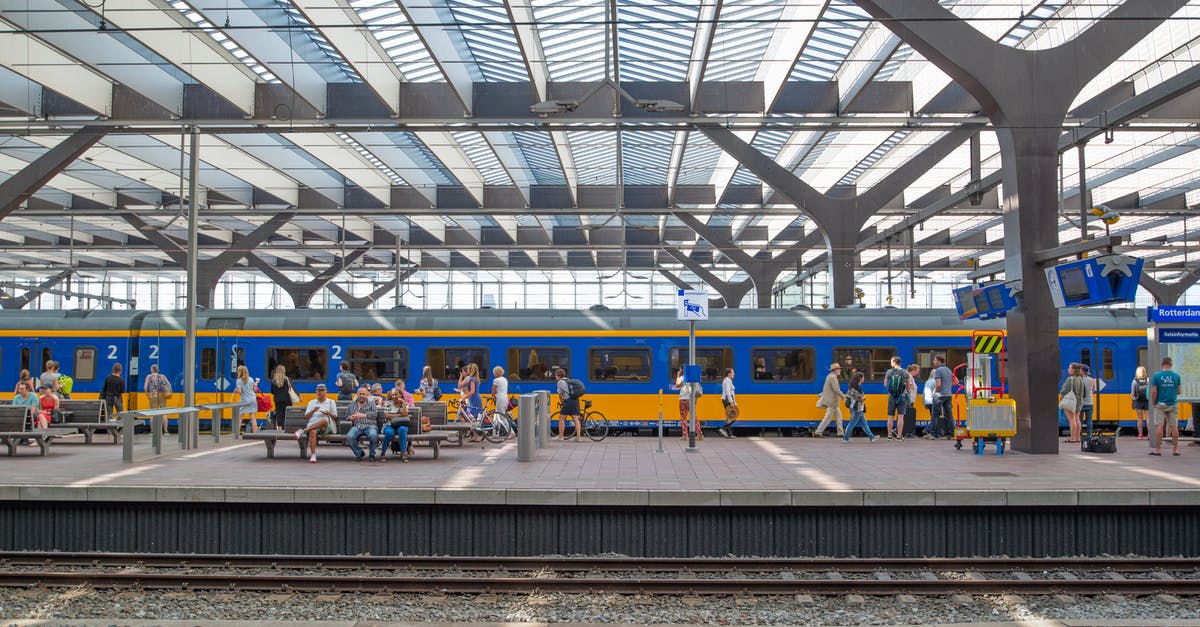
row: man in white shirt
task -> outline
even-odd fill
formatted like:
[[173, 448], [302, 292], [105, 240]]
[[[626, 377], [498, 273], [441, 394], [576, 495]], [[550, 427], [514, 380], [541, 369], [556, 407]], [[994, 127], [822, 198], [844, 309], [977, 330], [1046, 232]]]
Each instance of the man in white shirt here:
[[316, 385], [316, 398], [309, 402], [305, 411], [305, 417], [308, 421], [305, 428], [297, 430], [295, 434], [298, 440], [304, 439], [306, 433], [309, 440], [310, 463], [316, 463], [317, 459], [316, 450], [318, 435], [324, 433], [336, 433], [337, 427], [337, 409], [336, 402], [327, 396], [327, 387], [323, 382]]
[[733, 381], [735, 373], [733, 368], [727, 368], [725, 372], [725, 376], [722, 382], [722, 395], [721, 399], [725, 412], [725, 424], [717, 430], [724, 438], [734, 438], [731, 428], [733, 423], [738, 419], [740, 412], [737, 406]]

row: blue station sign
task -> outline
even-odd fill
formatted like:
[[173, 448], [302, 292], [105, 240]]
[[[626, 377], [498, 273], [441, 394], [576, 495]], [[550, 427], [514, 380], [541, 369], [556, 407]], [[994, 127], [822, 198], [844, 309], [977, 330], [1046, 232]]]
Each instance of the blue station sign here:
[[1164, 328], [1158, 330], [1158, 341], [1161, 343], [1200, 343], [1200, 328]]
[[1152, 322], [1167, 323], [1200, 323], [1200, 306], [1156, 306], [1147, 309], [1148, 321]]

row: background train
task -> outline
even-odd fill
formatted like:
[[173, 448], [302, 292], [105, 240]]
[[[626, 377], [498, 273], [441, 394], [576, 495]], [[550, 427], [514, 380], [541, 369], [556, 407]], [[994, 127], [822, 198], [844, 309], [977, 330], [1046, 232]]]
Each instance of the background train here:
[[[484, 376], [482, 390], [489, 391], [493, 365], [504, 366], [513, 394], [553, 388], [553, 371], [560, 366], [587, 383], [588, 396], [616, 427], [650, 427], [661, 413], [668, 422], [678, 418], [671, 375], [687, 357], [687, 325], [674, 319], [674, 311], [642, 310], [564, 311], [560, 310], [398, 311], [328, 310], [249, 311], [200, 311], [196, 355], [197, 403], [230, 400], [236, 366], [243, 363], [267, 387], [268, 372], [281, 362], [303, 397], [312, 398], [317, 382], [332, 383], [341, 363], [348, 363], [361, 381], [391, 384], [402, 378], [413, 391], [425, 365], [429, 365], [447, 393], [452, 392], [460, 364], [476, 362]], [[961, 322], [951, 310], [713, 310], [709, 321], [697, 323], [698, 362], [704, 370], [704, 396], [698, 403], [700, 418], [714, 424], [721, 418], [720, 381], [725, 367], [735, 368], [742, 427], [801, 429], [814, 426], [823, 415], [814, 403], [832, 361], [855, 366], [866, 373], [868, 419], [880, 426], [885, 419], [886, 404], [883, 375], [893, 354], [921, 367], [921, 381], [929, 374], [933, 354], [943, 353], [952, 367], [965, 362], [973, 329], [1003, 329], [1003, 322]], [[146, 407], [142, 379], [156, 363], [180, 393], [183, 389], [184, 312], [180, 311], [0, 311], [0, 370], [14, 385], [21, 368], [37, 376], [46, 360], [54, 358], [75, 381], [73, 398], [95, 398], [114, 362], [125, 365], [129, 408]], [[1128, 393], [1136, 366], [1146, 362], [1145, 311], [1099, 309], [1063, 312], [1060, 337], [1062, 366], [1071, 361], [1085, 362], [1110, 385], [1098, 398], [1098, 417], [1133, 425]], [[176, 394], [171, 404], [182, 404], [182, 394]]]

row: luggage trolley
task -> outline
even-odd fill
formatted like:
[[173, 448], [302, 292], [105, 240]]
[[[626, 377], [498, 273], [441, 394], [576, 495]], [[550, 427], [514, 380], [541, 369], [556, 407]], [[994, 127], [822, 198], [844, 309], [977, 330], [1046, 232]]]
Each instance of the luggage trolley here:
[[[955, 426], [956, 449], [961, 449], [963, 439], [971, 439], [973, 453], [982, 455], [987, 442], [995, 442], [997, 455], [1004, 455], [1005, 440], [1016, 434], [1016, 404], [1012, 398], [1004, 398], [1006, 343], [1005, 333], [1001, 331], [973, 331], [971, 339], [971, 351], [968, 355], [968, 375], [964, 381], [966, 401], [966, 418], [964, 426]], [[993, 378], [993, 373], [999, 373], [999, 378]]]

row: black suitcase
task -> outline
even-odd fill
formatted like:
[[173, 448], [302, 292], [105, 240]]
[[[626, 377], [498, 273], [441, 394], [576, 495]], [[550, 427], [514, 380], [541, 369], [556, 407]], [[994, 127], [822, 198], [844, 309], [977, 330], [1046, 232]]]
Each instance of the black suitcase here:
[[904, 417], [904, 427], [902, 433], [903, 437], [915, 437], [916, 424], [917, 418], [917, 411], [915, 407], [911, 405], [907, 407]]
[[1088, 453], [1116, 453], [1116, 438], [1113, 436], [1099, 435], [1092, 435], [1081, 437], [1081, 451]]

